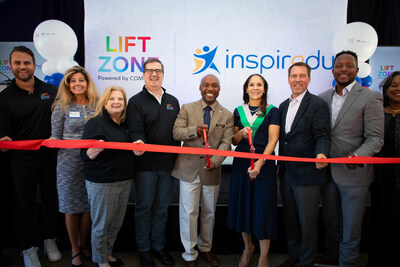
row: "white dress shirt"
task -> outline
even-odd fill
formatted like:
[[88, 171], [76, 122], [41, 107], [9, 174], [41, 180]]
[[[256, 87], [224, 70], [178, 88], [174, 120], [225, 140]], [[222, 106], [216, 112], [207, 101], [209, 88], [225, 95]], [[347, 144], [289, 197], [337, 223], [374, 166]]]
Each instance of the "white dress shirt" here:
[[285, 126], [285, 133], [288, 133], [291, 129], [294, 119], [298, 110], [302, 100], [307, 90], [298, 96], [294, 98], [292, 98], [292, 95], [289, 99], [289, 106], [287, 112]]
[[336, 85], [333, 89], [332, 103], [331, 107], [332, 111], [331, 126], [333, 127], [334, 124], [343, 105], [348, 95], [356, 82], [355, 79], [352, 83], [345, 87], [342, 91], [342, 95], [337, 94], [336, 89], [335, 91]]
[[159, 103], [160, 104], [161, 104], [161, 100], [164, 93], [164, 91], [165, 90], [161, 89], [161, 94], [159, 98], [153, 93], [149, 90], [146, 88], [146, 89], [150, 94], [154, 96], [154, 97]]

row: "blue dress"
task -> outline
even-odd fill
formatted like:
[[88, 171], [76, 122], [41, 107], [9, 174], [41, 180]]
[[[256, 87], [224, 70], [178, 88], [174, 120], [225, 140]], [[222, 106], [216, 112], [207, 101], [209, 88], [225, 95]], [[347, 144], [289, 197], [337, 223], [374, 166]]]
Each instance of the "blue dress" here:
[[[67, 214], [77, 214], [90, 211], [90, 210], [84, 177], [84, 162], [80, 156], [80, 149], [59, 149], [57, 160], [57, 188], [59, 203], [59, 212]], [[88, 105], [82, 105], [70, 103], [67, 110], [62, 110], [60, 105], [58, 105], [54, 108], [51, 121], [52, 127], [52, 137], [59, 140], [70, 140], [81, 139], [85, 125], [89, 118], [94, 115], [95, 110], [90, 109]]]
[[[239, 233], [243, 232], [254, 235], [258, 240], [276, 238], [277, 230], [277, 206], [277, 192], [276, 175], [277, 169], [275, 161], [268, 160], [261, 169], [257, 178], [251, 181], [247, 172], [250, 165], [250, 159], [240, 158], [234, 158], [232, 168], [230, 180], [228, 210], [228, 228]], [[272, 107], [264, 119], [254, 136], [253, 143], [255, 147], [255, 153], [263, 154], [268, 141], [268, 130], [270, 124], [280, 125], [279, 111], [276, 107]], [[236, 151], [245, 152], [250, 152], [250, 147], [247, 139], [243, 138], [237, 146]], [[234, 115], [235, 120], [234, 125], [240, 129], [244, 128], [240, 120], [239, 112], [235, 108]]]

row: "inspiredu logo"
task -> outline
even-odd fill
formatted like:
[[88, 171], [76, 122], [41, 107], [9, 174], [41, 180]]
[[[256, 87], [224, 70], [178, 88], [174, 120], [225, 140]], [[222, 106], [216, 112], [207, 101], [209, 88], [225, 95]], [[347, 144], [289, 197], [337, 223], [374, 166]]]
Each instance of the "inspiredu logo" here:
[[220, 73], [213, 61], [215, 57], [217, 50], [218, 46], [214, 48], [214, 49], [210, 51], [210, 49], [208, 46], [204, 46], [203, 49], [196, 49], [195, 53], [194, 54], [194, 60], [196, 64], [196, 66], [192, 74], [197, 74], [202, 72], [209, 68], [213, 69]]

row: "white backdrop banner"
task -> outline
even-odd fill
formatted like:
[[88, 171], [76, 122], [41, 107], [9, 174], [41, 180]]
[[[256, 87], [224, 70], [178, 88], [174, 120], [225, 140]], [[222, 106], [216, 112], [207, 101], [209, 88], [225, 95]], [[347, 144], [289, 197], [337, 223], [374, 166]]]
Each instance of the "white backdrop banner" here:
[[334, 35], [346, 22], [347, 0], [219, 0], [179, 1], [157, 0], [150, 1], [130, 0], [85, 0], [85, 66], [93, 77], [100, 91], [111, 85], [119, 85], [126, 89], [129, 97], [141, 90], [144, 83], [142, 78], [143, 62], [150, 57], [158, 57], [165, 65], [165, 77], [163, 86], [170, 93], [178, 98], [181, 105], [201, 98], [198, 89], [201, 78], [208, 73], [214, 74], [220, 79], [221, 91], [218, 99], [221, 104], [231, 110], [242, 103], [243, 83], [250, 74], [257, 73], [262, 74], [269, 83], [269, 91], [268, 102], [277, 106], [291, 94], [287, 79], [287, 69], [293, 62], [302, 61], [306, 62], [312, 67], [310, 91], [317, 94], [332, 87], [332, 73], [333, 59], [332, 42]]

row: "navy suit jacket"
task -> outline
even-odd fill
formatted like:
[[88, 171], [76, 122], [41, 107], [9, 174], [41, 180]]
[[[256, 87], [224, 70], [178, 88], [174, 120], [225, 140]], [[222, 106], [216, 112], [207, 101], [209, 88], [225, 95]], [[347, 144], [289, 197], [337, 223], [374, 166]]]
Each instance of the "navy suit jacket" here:
[[[329, 158], [330, 144], [330, 114], [328, 104], [320, 98], [306, 91], [303, 99], [296, 114], [290, 131], [285, 133], [286, 116], [289, 104], [289, 99], [285, 100], [279, 107], [281, 122], [279, 144], [279, 155], [284, 156], [311, 158], [315, 158], [320, 152]], [[326, 168], [321, 169], [317, 169], [314, 162], [301, 162], [279, 161], [279, 178], [285, 177], [290, 182], [296, 185], [315, 185], [323, 183], [326, 179]]]

